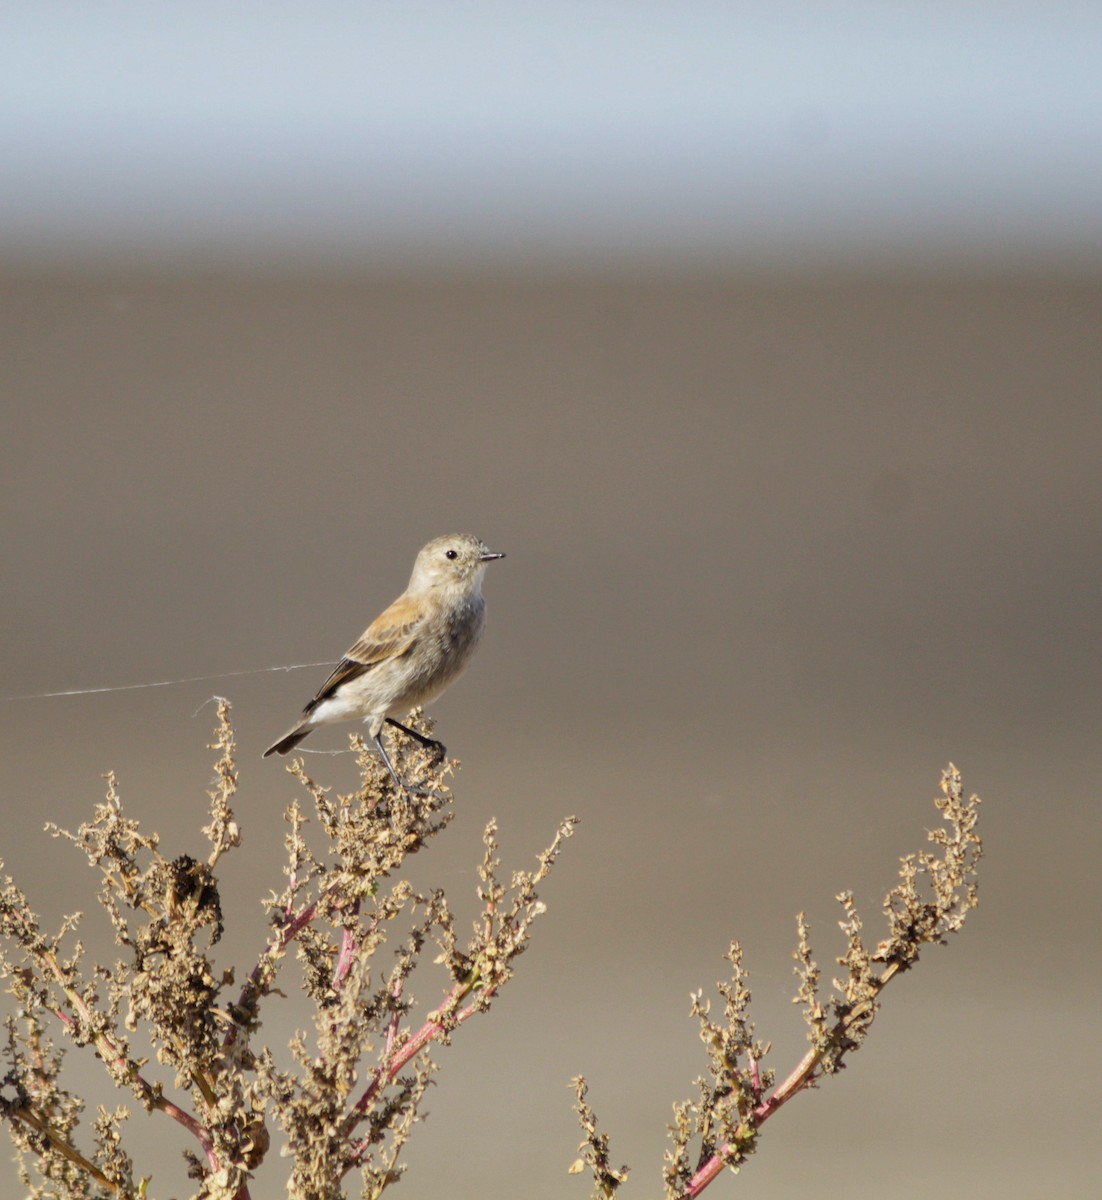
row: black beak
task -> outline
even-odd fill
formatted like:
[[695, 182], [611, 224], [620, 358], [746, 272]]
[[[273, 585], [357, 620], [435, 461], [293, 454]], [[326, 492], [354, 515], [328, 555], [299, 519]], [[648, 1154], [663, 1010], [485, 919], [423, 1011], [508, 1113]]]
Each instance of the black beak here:
[[479, 555], [481, 561], [486, 562], [504, 558], [506, 555], [502, 552], [492, 552], [488, 551]]

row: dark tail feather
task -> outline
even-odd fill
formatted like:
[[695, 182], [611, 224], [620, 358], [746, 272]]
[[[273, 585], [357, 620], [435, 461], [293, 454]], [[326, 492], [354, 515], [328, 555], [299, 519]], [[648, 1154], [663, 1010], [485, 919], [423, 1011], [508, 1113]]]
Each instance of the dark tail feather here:
[[267, 757], [277, 753], [284, 756], [289, 753], [311, 733], [311, 727], [304, 728], [296, 727], [286, 734], [263, 753], [263, 757]]

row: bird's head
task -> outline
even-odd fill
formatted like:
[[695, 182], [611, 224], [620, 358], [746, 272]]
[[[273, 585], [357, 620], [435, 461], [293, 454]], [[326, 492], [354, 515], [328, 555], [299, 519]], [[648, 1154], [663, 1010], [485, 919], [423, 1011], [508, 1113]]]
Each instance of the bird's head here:
[[491, 551], [480, 539], [468, 534], [454, 534], [437, 538], [427, 544], [417, 555], [408, 590], [418, 592], [440, 589], [478, 590], [487, 562], [506, 557], [503, 553]]

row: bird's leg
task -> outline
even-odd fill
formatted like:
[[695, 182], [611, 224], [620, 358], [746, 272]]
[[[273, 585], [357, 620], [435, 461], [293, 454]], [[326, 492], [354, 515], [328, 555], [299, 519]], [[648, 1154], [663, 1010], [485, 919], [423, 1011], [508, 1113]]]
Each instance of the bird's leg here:
[[[441, 800], [446, 799], [440, 793], [418, 787], [410, 787], [404, 784], [398, 775], [387, 753], [382, 740], [382, 734], [380, 729], [380, 733], [374, 736], [373, 740], [386, 766], [399, 790], [421, 797], [430, 797]], [[443, 752], [443, 745], [427, 739], [428, 744], [438, 746]], [[412, 730], [405, 730], [413, 736], [421, 740]], [[397, 722], [391, 722], [400, 728], [406, 729]]]
[[442, 742], [424, 735], [395, 719], [387, 717], [386, 723], [398, 728], [426, 748], [435, 749], [441, 760], [446, 754], [446, 748]]
[[394, 767], [386, 750], [380, 730], [380, 732], [374, 735], [373, 740], [384, 762], [396, 785], [400, 791], [406, 790]]

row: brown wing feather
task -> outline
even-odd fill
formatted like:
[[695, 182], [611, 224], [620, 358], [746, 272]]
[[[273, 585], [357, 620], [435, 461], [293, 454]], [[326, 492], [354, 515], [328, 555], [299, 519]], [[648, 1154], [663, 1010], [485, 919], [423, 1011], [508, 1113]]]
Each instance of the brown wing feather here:
[[303, 712], [308, 713], [337, 690], [344, 683], [361, 675], [379, 663], [398, 657], [408, 651], [424, 618], [421, 605], [403, 595], [379, 615], [346, 653]]

